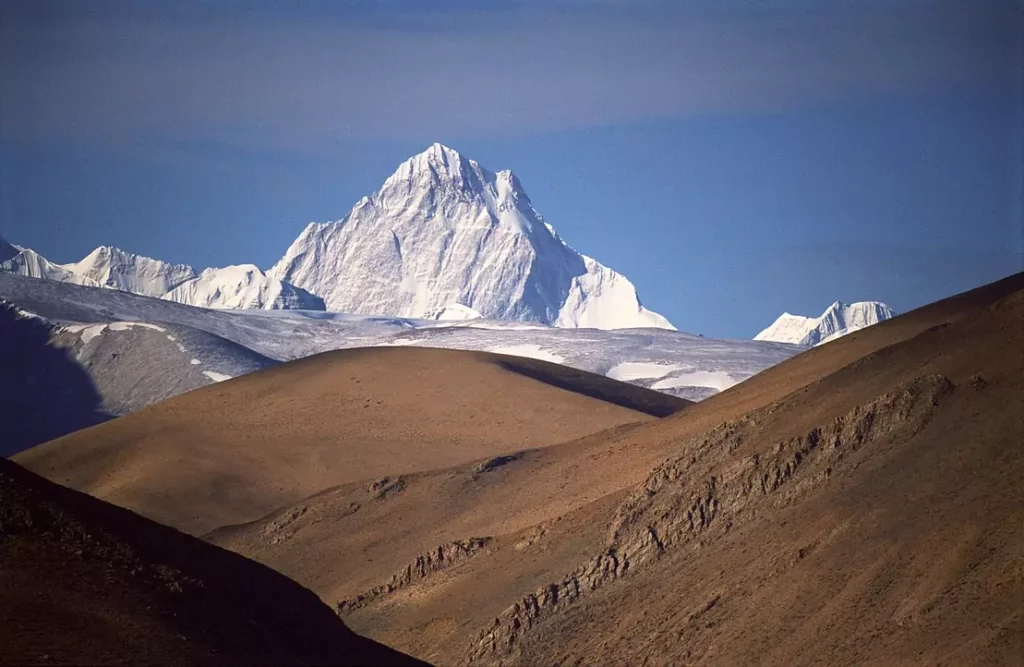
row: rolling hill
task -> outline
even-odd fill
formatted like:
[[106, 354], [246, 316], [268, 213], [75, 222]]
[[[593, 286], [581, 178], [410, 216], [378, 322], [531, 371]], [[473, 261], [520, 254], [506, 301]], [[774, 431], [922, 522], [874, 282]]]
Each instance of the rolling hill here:
[[16, 455], [14, 460], [60, 483], [139, 512], [152, 519], [191, 533], [201, 533], [222, 525], [255, 519], [291, 502], [338, 484], [402, 475], [561, 442], [610, 427], [654, 419], [689, 405], [682, 399], [542, 361], [476, 352], [395, 347], [346, 350], [311, 356], [174, 397], [127, 416], [65, 436]]
[[1021, 542], [1024, 410], [1024, 274], [920, 309], [813, 349], [666, 419], [626, 425], [557, 445], [394, 478], [391, 488], [356, 482], [318, 493], [255, 522], [216, 529], [206, 538], [272, 566], [310, 587], [338, 608], [354, 629], [422, 658], [442, 663], [521, 664], [592, 661], [618, 663], [846, 663], [888, 661], [1011, 664], [1022, 651]]

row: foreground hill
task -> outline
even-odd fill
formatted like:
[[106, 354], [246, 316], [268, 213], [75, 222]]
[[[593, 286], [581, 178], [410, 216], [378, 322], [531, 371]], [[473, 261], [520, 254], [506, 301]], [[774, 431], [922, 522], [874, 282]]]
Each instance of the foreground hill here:
[[591, 662], [743, 664], [900, 662], [1014, 664], [1024, 647], [1020, 564], [1024, 454], [1020, 447], [1024, 406], [1024, 275], [1018, 275], [824, 344], [666, 419], [622, 426], [566, 443], [439, 470], [392, 477], [382, 485], [356, 482], [323, 492], [250, 523], [218, 529], [207, 538], [260, 560], [306, 584], [338, 608], [352, 628], [420, 657], [441, 663], [528, 664]]
[[689, 404], [681, 399], [542, 361], [475, 352], [399, 347], [335, 351], [280, 365], [172, 398], [127, 416], [49, 442], [15, 456], [16, 461], [52, 479], [188, 532], [201, 533], [222, 525], [255, 519], [284, 505], [337, 484], [417, 472], [564, 441], [607, 428], [667, 415]]
[[420, 663], [353, 633], [309, 591], [268, 568], [105, 503], [51, 483], [6, 460], [0, 459], [0, 617], [5, 620], [0, 645], [0, 664], [253, 664], [294, 665], [333, 664], [388, 665]]

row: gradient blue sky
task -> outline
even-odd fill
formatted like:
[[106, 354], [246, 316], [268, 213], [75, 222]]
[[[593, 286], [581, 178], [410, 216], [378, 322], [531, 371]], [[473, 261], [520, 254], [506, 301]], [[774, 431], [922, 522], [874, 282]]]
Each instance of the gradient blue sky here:
[[406, 158], [438, 140], [491, 168], [515, 170], [536, 206], [572, 246], [631, 277], [645, 303], [685, 330], [723, 337], [751, 337], [784, 310], [816, 316], [834, 300], [882, 299], [900, 312], [1023, 269], [1024, 15], [1017, 0], [958, 2], [889, 1], [491, 2], [13, 2], [0, 0], [0, 235], [60, 262], [76, 260], [100, 243], [200, 267], [252, 262], [269, 268], [308, 222], [340, 218]]

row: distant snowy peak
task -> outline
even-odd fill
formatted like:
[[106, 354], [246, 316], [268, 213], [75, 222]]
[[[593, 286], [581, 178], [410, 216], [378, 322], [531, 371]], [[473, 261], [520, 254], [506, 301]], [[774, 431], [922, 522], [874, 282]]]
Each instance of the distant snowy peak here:
[[189, 265], [176, 265], [127, 252], [115, 247], [101, 245], [80, 261], [63, 267], [74, 273], [91, 279], [104, 286], [147, 296], [160, 297], [181, 284], [197, 277], [196, 271]]
[[254, 265], [249, 264], [207, 269], [198, 276], [179, 285], [164, 295], [165, 299], [194, 306], [223, 309], [258, 309], [267, 310], [290, 309], [324, 310], [323, 300], [301, 289], [268, 275]]
[[309, 225], [268, 274], [321, 296], [330, 311], [416, 318], [432, 317], [455, 303], [489, 319], [528, 321], [564, 327], [624, 328], [643, 327], [674, 328], [665, 318], [643, 307], [627, 278], [568, 247], [533, 207], [518, 179], [509, 171], [491, 172], [445, 145], [437, 144], [403, 162], [376, 193], [359, 201], [343, 220]]
[[880, 302], [870, 301], [847, 304], [837, 301], [830, 306], [820, 317], [812, 318], [784, 313], [770, 326], [755, 336], [754, 340], [790, 343], [812, 346], [818, 345], [840, 337], [846, 334], [894, 317], [894, 311], [885, 304]]
[[295, 309], [324, 310], [324, 300], [301, 289], [268, 275], [252, 264], [208, 269], [199, 274], [190, 266], [172, 264], [127, 252], [115, 247], [101, 246], [78, 262], [63, 265], [50, 262], [33, 250], [20, 248], [0, 239], [0, 271], [31, 277], [94, 287], [104, 287], [154, 297], [158, 297], [190, 305], [211, 308]]
[[101, 287], [101, 284], [87, 276], [83, 276], [69, 270], [64, 266], [51, 262], [33, 250], [3, 242], [0, 246], [0, 257], [5, 257], [0, 263], [0, 271], [35, 278], [64, 282], [93, 287]]

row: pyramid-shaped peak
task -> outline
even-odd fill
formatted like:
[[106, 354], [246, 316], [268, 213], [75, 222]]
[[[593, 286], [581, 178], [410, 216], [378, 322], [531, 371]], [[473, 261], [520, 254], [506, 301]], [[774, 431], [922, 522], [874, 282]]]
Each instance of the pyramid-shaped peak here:
[[464, 163], [476, 166], [475, 161], [469, 160], [454, 149], [437, 142], [435, 142], [425, 150], [409, 159], [417, 170], [430, 169], [448, 171], [461, 171]]
[[452, 183], [465, 188], [476, 189], [487, 177], [487, 172], [475, 161], [467, 158], [452, 148], [436, 142], [425, 150], [404, 161], [384, 183], [385, 188], [396, 184], [429, 181], [435, 183]]

